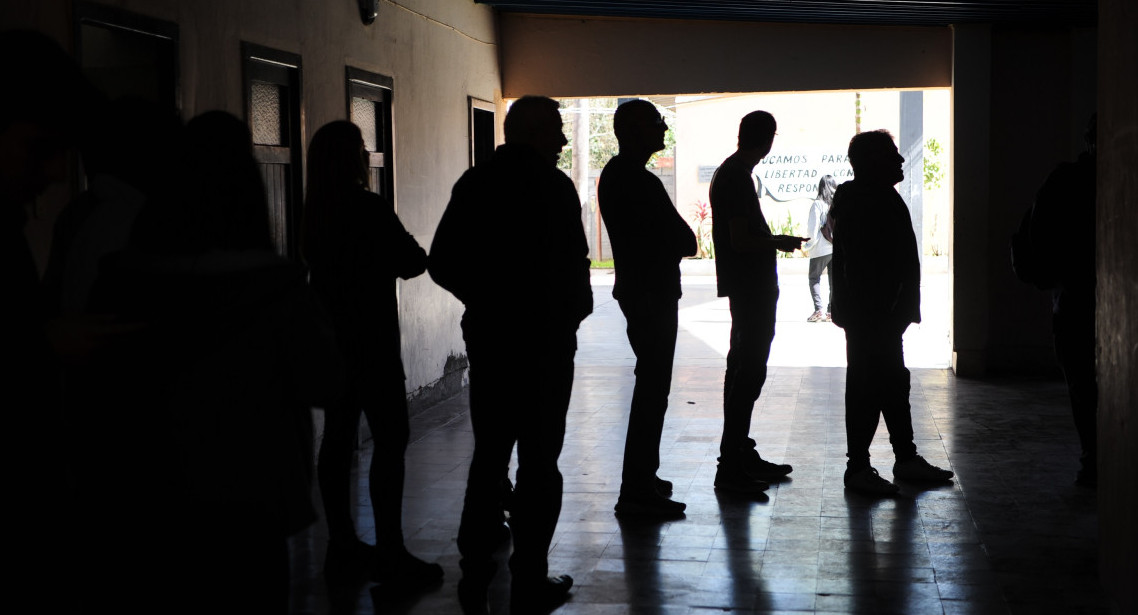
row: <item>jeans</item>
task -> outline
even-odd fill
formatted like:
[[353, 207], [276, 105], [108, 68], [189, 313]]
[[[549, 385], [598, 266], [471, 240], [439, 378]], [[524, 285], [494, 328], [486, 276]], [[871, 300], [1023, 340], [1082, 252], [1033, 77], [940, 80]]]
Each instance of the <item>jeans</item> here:
[[821, 312], [822, 310], [820, 283], [822, 272], [825, 268], [827, 274], [829, 293], [827, 300], [825, 313], [831, 312], [833, 280], [832, 269], [830, 265], [832, 258], [832, 254], [812, 258], [809, 260], [808, 281], [815, 312]]
[[870, 466], [869, 449], [877, 429], [880, 417], [884, 417], [896, 460], [905, 460], [915, 455], [909, 398], [910, 388], [910, 373], [904, 365], [902, 335], [908, 323], [876, 323], [845, 326], [847, 353], [847, 366], [845, 402], [848, 469], [859, 470]]
[[571, 393], [576, 346], [575, 329], [555, 331], [537, 329], [521, 341], [464, 321], [463, 326], [470, 366], [470, 414], [475, 442], [458, 536], [464, 578], [486, 583], [493, 572], [491, 557], [497, 546], [497, 528], [501, 523], [501, 479], [506, 476], [513, 447], [517, 445], [518, 467], [511, 509], [511, 523], [514, 551], [509, 563], [515, 579], [544, 579], [548, 572], [547, 554], [561, 509], [563, 479], [556, 464], [564, 442], [566, 416]]
[[[326, 408], [324, 433], [319, 453], [317, 471], [330, 537], [334, 541], [349, 543], [357, 538], [351, 517], [351, 465], [358, 439], [358, 431], [361, 413], [366, 417], [374, 442], [368, 485], [374, 516], [377, 546], [382, 554], [403, 548], [402, 513], [405, 466], [404, 456], [409, 436], [408, 411], [402, 373], [375, 381], [370, 378], [358, 379], [349, 383], [348, 393], [342, 401]], [[365, 394], [358, 389], [365, 386], [379, 389]]]
[[749, 434], [754, 403], [759, 397], [767, 375], [767, 364], [775, 332], [775, 320], [778, 291], [777, 286], [771, 294], [738, 295], [730, 297], [729, 302], [732, 319], [730, 345], [724, 382], [724, 422], [721, 443], [721, 457], [737, 455], [740, 448], [754, 448], [754, 441], [749, 439]]
[[622, 492], [647, 490], [651, 487], [660, 464], [659, 448], [670, 388], [678, 324], [678, 300], [651, 298], [621, 299], [619, 305], [626, 318], [628, 339], [636, 356], [635, 381], [625, 446], [622, 479]]

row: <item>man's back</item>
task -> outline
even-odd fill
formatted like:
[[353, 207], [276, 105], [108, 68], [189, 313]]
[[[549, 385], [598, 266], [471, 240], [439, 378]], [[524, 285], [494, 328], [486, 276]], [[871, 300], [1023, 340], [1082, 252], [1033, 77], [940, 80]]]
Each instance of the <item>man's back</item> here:
[[513, 278], [508, 286], [511, 295], [524, 297], [531, 302], [530, 310], [550, 318], [563, 318], [575, 324], [592, 312], [592, 298], [589, 276], [588, 248], [580, 218], [580, 206], [571, 180], [557, 169], [544, 163], [530, 147], [507, 144], [499, 147], [490, 162], [466, 171], [454, 187], [451, 200], [436, 231], [429, 258], [429, 271], [436, 283], [451, 292], [465, 304], [468, 311], [484, 316], [501, 313], [503, 318], [518, 318], [500, 310], [502, 287], [497, 281], [501, 272], [488, 264], [496, 250], [492, 238], [503, 237], [503, 247], [516, 257]]
[[920, 322], [920, 264], [917, 244], [908, 207], [892, 186], [870, 184], [856, 179], [838, 186], [831, 211], [834, 226], [834, 279], [832, 321], [840, 327], [886, 321], [908, 324]]
[[747, 251], [740, 251], [733, 246], [731, 224], [733, 219], [745, 219], [748, 233], [767, 236], [771, 234], [752, 181], [749, 167], [733, 155], [725, 160], [713, 177], [710, 189], [710, 201], [713, 219], [713, 240], [715, 248], [718, 285], [718, 297], [764, 292], [771, 293], [777, 289], [777, 278], [774, 246]]

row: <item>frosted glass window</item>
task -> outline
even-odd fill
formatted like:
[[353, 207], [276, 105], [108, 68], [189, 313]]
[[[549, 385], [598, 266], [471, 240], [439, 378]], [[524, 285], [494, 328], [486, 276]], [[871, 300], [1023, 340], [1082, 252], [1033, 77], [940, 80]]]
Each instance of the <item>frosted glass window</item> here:
[[351, 111], [352, 121], [361, 129], [366, 149], [371, 152], [378, 151], [377, 144], [377, 131], [376, 104], [370, 100], [356, 97], [352, 97]]
[[282, 145], [282, 125], [281, 88], [277, 85], [263, 82], [253, 81], [251, 85], [252, 113], [252, 130], [254, 143], [261, 145]]

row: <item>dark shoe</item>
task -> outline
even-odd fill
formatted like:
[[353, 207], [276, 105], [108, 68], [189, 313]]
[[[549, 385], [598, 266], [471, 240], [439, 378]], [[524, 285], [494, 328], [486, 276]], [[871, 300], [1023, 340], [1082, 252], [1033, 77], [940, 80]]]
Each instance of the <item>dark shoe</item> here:
[[347, 581], [358, 577], [366, 578], [367, 573], [373, 565], [375, 556], [375, 547], [357, 539], [350, 541], [329, 541], [327, 548], [324, 566], [324, 574], [327, 579], [334, 582], [341, 581]]
[[444, 571], [439, 564], [426, 562], [403, 550], [393, 556], [384, 556], [377, 553], [376, 561], [372, 576], [373, 580], [385, 585], [398, 587], [405, 591], [416, 591], [436, 584], [444, 577]]
[[904, 480], [918, 482], [946, 482], [952, 479], [955, 474], [951, 471], [942, 469], [929, 464], [920, 454], [906, 460], [895, 463], [893, 470], [895, 480]]
[[489, 587], [489, 581], [475, 580], [464, 576], [458, 583], [458, 599], [463, 615], [489, 615], [488, 593]]
[[764, 460], [753, 448], [743, 455], [742, 464], [744, 469], [748, 474], [757, 479], [768, 482], [777, 482], [786, 478], [793, 470], [792, 466], [788, 464], [777, 464]]
[[861, 470], [853, 471], [847, 469], [844, 475], [844, 485], [846, 489], [867, 495], [878, 496], [892, 496], [897, 494], [899, 489], [896, 485], [887, 481], [881, 477], [876, 469], [871, 467], [867, 467]]
[[515, 578], [511, 585], [511, 605], [510, 614], [515, 615], [533, 615], [547, 613], [567, 602], [574, 581], [568, 574], [559, 576], [528, 581]]
[[656, 491], [661, 495], [667, 497], [671, 497], [673, 493], [673, 482], [658, 477], [654, 477], [655, 487]]
[[729, 462], [725, 462], [721, 459], [718, 466], [714, 483], [715, 489], [732, 493], [744, 495], [755, 495], [760, 494], [769, 488], [769, 483], [759, 479], [746, 472], [740, 464]]
[[792, 466], [788, 464], [777, 464], [762, 459], [758, 452], [750, 446], [746, 446], [739, 449], [734, 453], [724, 458], [720, 458], [720, 465], [723, 465], [725, 459], [731, 465], [740, 467], [753, 478], [769, 483], [778, 482], [786, 478], [793, 470]]
[[614, 509], [617, 516], [648, 517], [663, 519], [672, 519], [683, 518], [686, 504], [672, 500], [654, 491], [639, 493], [622, 493]]

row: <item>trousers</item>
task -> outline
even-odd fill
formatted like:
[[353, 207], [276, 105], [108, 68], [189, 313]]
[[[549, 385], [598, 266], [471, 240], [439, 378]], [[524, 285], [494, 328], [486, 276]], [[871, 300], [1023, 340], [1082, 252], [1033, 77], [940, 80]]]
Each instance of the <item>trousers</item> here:
[[767, 376], [767, 363], [775, 333], [775, 315], [779, 292], [776, 286], [772, 292], [730, 296], [729, 303], [732, 322], [724, 383], [724, 422], [721, 443], [721, 456], [725, 457], [737, 454], [740, 448], [754, 448], [754, 441], [749, 438], [753, 408], [760, 395]]
[[678, 301], [647, 297], [618, 300], [627, 322], [627, 335], [636, 358], [635, 381], [625, 445], [621, 492], [650, 489], [660, 464], [659, 449], [670, 388], [678, 328]]
[[847, 344], [847, 365], [845, 403], [845, 417], [847, 441], [847, 467], [852, 470], [860, 470], [870, 465], [870, 447], [881, 417], [885, 420], [894, 454], [899, 461], [916, 455], [909, 400], [910, 386], [910, 373], [904, 365], [902, 335], [908, 323], [875, 323], [871, 324], [847, 325], [845, 329]]

